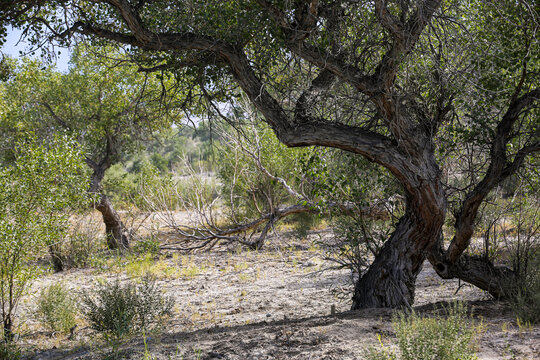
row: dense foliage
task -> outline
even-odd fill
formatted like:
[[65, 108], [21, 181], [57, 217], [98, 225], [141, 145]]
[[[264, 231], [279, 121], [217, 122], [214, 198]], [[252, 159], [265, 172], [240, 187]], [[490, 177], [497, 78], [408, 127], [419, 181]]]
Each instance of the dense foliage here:
[[3, 328], [3, 337], [9, 340], [12, 335], [13, 320], [20, 300], [33, 280], [39, 275], [39, 269], [35, 265], [35, 261], [47, 248], [51, 248], [63, 241], [69, 224], [68, 220], [71, 212], [85, 206], [87, 182], [83, 178], [83, 166], [81, 149], [74, 141], [65, 136], [58, 136], [48, 143], [40, 143], [34, 136], [18, 142], [14, 150], [14, 163], [0, 168], [0, 299]]

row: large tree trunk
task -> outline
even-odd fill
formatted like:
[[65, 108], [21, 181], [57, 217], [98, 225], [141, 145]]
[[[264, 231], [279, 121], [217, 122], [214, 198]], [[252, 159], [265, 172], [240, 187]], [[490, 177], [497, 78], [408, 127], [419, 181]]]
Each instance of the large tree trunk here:
[[415, 189], [405, 189], [408, 193], [406, 212], [397, 225], [394, 232], [377, 255], [373, 263], [365, 274], [361, 276], [356, 285], [353, 300], [352, 309], [380, 307], [410, 307], [414, 302], [416, 279], [429, 252], [436, 243], [443, 225], [446, 209], [446, 199], [440, 183], [438, 179], [429, 184], [423, 183], [422, 187]]
[[424, 258], [422, 251], [418, 249], [412, 236], [415, 227], [407, 214], [400, 221], [395, 231], [383, 247], [366, 273], [357, 282], [354, 293], [352, 309], [379, 307], [400, 307], [405, 306], [409, 307], [413, 304], [416, 278], [421, 269]]
[[410, 307], [414, 302], [416, 279], [427, 256], [427, 250], [435, 241], [443, 224], [435, 214], [433, 222], [442, 224], [427, 231], [421, 224], [411, 220], [411, 214], [406, 214], [400, 221], [391, 237], [385, 244], [366, 273], [357, 282], [354, 293], [352, 309], [380, 307]]

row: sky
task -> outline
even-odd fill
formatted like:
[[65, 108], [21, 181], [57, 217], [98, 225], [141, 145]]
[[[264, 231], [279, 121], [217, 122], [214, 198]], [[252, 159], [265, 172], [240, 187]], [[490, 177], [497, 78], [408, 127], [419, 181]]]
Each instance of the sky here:
[[[39, 50], [35, 52], [35, 55], [28, 54], [30, 49], [29, 44], [20, 39], [22, 31], [18, 29], [14, 29], [9, 26], [7, 38], [5, 44], [1, 47], [0, 51], [4, 54], [16, 58], [20, 58], [21, 56], [20, 51], [32, 58], [40, 58], [41, 53]], [[69, 52], [67, 49], [61, 48], [55, 48], [57, 56], [56, 62], [56, 66], [59, 71], [64, 72], [68, 71]], [[58, 55], [58, 51], [62, 52]]]

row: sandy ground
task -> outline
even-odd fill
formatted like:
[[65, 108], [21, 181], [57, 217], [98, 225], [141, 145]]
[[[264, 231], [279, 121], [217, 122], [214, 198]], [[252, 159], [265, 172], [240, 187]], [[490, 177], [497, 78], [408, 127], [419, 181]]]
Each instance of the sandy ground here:
[[[185, 256], [170, 253], [161, 259], [161, 267], [166, 266], [159, 277], [159, 283], [167, 294], [175, 298], [175, 316], [160, 335], [150, 334], [146, 340], [147, 359], [362, 359], [367, 346], [378, 344], [377, 335], [381, 335], [384, 343], [392, 346], [396, 338], [391, 326], [392, 310], [374, 309], [350, 312], [350, 298], [339, 296], [339, 289], [348, 283], [348, 272], [343, 270], [319, 271], [329, 266], [322, 258], [320, 249], [312, 247], [308, 241], [291, 240], [286, 236], [281, 236], [260, 252], [227, 249]], [[490, 300], [486, 294], [470, 286], [459, 286], [458, 281], [441, 280], [426, 263], [418, 281], [415, 308], [419, 313], [436, 314], [442, 305], [455, 299], [466, 301], [477, 323], [482, 323], [484, 329], [476, 341], [479, 359], [540, 359], [540, 326], [526, 328], [517, 326], [513, 316], [506, 305]], [[34, 284], [31, 295], [24, 299], [19, 310], [21, 337], [19, 341], [28, 359], [103, 359], [110, 349], [103, 340], [81, 321], [73, 339], [68, 339], [68, 335], [52, 333], [43, 329], [32, 314], [39, 289], [61, 279], [76, 294], [95, 285], [99, 279], [128, 279], [131, 275], [121, 268], [114, 270], [76, 269], [46, 276]], [[122, 359], [143, 359], [145, 350], [144, 338], [138, 337], [122, 345]]]

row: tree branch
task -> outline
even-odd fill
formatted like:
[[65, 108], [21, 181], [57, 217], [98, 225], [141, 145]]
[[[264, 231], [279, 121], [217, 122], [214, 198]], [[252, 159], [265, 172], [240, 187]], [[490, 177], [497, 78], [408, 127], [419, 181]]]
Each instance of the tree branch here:
[[402, 39], [403, 35], [403, 30], [404, 24], [400, 20], [396, 18], [388, 11], [387, 4], [387, 0], [375, 0], [375, 12], [377, 17], [384, 28], [388, 30], [393, 37]]
[[380, 0], [376, 2], [377, 14], [383, 26], [388, 29], [392, 36], [393, 40], [393, 44], [391, 48], [383, 57], [374, 74], [374, 78], [379, 87], [388, 91], [391, 87], [394, 81], [397, 70], [402, 62], [404, 57], [410, 53], [420, 36], [424, 28], [429, 22], [435, 11], [441, 4], [442, 0], [432, 0], [418, 1], [417, 9], [411, 16], [406, 24], [401, 24], [399, 20], [393, 17], [386, 8], [386, 1]]
[[[115, 0], [111, 2], [123, 17], [131, 31], [143, 33], [131, 35], [113, 32], [81, 23], [73, 27], [73, 31], [88, 34], [153, 51], [171, 50], [175, 51], [198, 50], [215, 54], [215, 60], [223, 62], [230, 66], [233, 77], [254, 104], [264, 116], [265, 120], [273, 129], [280, 140], [285, 144], [292, 147], [313, 145], [328, 146], [360, 154], [386, 167], [404, 183], [410, 182], [411, 176], [404, 174], [404, 167], [415, 167], [398, 149], [397, 145], [385, 136], [353, 126], [311, 118], [304, 118], [302, 123], [294, 123], [280, 104], [267, 90], [255, 73], [250, 62], [242, 48], [208, 36], [189, 33], [150, 33], [143, 28], [133, 10], [124, 8], [129, 5], [124, 1]], [[352, 84], [362, 92], [371, 94], [374, 90], [372, 78], [365, 75], [355, 67], [347, 65], [337, 58], [299, 41], [289, 42], [291, 50], [307, 60]], [[434, 11], [433, 7], [424, 6], [423, 11], [418, 10], [415, 22], [425, 24], [425, 17]], [[408, 133], [395, 138], [416, 142], [415, 138]], [[385, 107], [378, 101], [379, 107]], [[414, 169], [410, 169], [415, 173], [419, 173]]]
[[493, 140], [490, 155], [490, 164], [486, 173], [481, 181], [476, 185], [472, 191], [467, 194], [455, 222], [456, 233], [450, 244], [446, 254], [451, 263], [455, 263], [469, 244], [474, 231], [474, 222], [477, 216], [478, 210], [480, 205], [491, 190], [505, 179], [515, 173], [521, 165], [527, 155], [540, 150], [540, 144], [537, 142], [524, 147], [515, 155], [513, 162], [508, 164], [506, 150], [507, 144], [510, 139], [510, 133], [515, 123], [523, 110], [531, 105], [536, 101], [540, 100], [540, 89], [535, 89], [515, 100], [511, 102], [510, 106], [497, 127], [495, 136]]
[[51, 115], [56, 122], [66, 130], [71, 130], [71, 129], [67, 123], [55, 113], [51, 106], [47, 103], [44, 102], [40, 104], [43, 106], [44, 106]]

